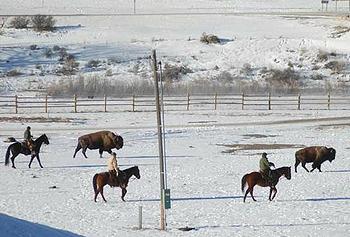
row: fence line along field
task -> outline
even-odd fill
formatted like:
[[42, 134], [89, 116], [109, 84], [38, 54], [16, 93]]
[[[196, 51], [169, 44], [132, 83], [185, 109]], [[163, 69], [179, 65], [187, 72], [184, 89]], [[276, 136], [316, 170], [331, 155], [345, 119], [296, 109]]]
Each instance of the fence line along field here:
[[[197, 94], [191, 95], [163, 96], [164, 106], [166, 110], [195, 110], [208, 109], [212, 110], [225, 109], [243, 110], [256, 109], [260, 110], [287, 109], [292, 110], [329, 109], [337, 109], [346, 110], [350, 109], [350, 96], [334, 96], [330, 94], [313, 96], [309, 95], [287, 95], [277, 96], [270, 94], [218, 94], [216, 93], [211, 95], [203, 95]], [[40, 113], [75, 112], [101, 112], [124, 111], [153, 111], [155, 106], [155, 100], [153, 96], [139, 96], [135, 95], [119, 98], [106, 96], [97, 98], [93, 97], [79, 97], [75, 95], [72, 97], [31, 96], [0, 96], [0, 113], [26, 113], [28, 110]]]

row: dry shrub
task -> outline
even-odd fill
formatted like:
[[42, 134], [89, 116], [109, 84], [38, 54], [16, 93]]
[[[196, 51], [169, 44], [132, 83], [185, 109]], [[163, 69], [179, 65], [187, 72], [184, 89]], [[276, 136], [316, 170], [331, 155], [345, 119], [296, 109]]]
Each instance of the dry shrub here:
[[335, 73], [339, 74], [341, 72], [345, 69], [345, 62], [341, 61], [331, 61], [324, 65], [325, 68], [330, 69]]
[[10, 27], [17, 29], [24, 29], [28, 28], [28, 27], [30, 20], [28, 17], [22, 16], [17, 16], [12, 19], [10, 23]]
[[295, 92], [299, 91], [299, 90], [301, 83], [299, 80], [300, 76], [297, 72], [290, 68], [289, 68], [282, 70], [276, 69], [272, 69], [267, 72], [266, 77], [265, 79], [271, 92], [273, 90], [276, 91], [280, 91]]
[[39, 32], [46, 31], [53, 31], [55, 28], [55, 24], [56, 22], [53, 16], [43, 15], [36, 15], [31, 17], [31, 20], [33, 27], [34, 30]]
[[220, 40], [218, 36], [211, 34], [207, 34], [204, 32], [201, 37], [200, 40], [200, 42], [208, 44], [216, 44], [220, 43]]
[[171, 82], [175, 81], [179, 81], [180, 80], [182, 75], [185, 75], [189, 73], [192, 73], [192, 70], [185, 66], [181, 65], [171, 65], [167, 63], [164, 66], [163, 74], [162, 74], [164, 82], [165, 81]]

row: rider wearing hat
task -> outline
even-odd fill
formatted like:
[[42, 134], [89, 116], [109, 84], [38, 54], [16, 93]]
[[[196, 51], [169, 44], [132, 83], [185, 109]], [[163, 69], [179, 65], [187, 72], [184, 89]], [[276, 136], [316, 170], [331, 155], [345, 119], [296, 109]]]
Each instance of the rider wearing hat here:
[[111, 156], [108, 160], [107, 167], [108, 165], [108, 170], [110, 174], [114, 184], [115, 183], [118, 181], [119, 169], [117, 160], [115, 151], [113, 152]]
[[29, 126], [28, 125], [24, 133], [24, 143], [28, 149], [32, 152], [33, 152], [34, 148], [34, 144], [32, 138], [34, 137], [31, 134], [31, 127]]
[[276, 167], [275, 166], [272, 162], [269, 162], [267, 157], [267, 153], [263, 152], [265, 153], [262, 153], [262, 158], [260, 160], [259, 164], [260, 168], [260, 172], [264, 178], [268, 181], [269, 185], [272, 185], [273, 180], [271, 172], [271, 170], [270, 166]]

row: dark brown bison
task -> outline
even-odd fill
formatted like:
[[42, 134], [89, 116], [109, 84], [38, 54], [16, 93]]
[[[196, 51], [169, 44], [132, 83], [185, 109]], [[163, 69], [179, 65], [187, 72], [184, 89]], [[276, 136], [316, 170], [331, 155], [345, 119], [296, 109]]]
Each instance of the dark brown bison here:
[[324, 161], [328, 160], [331, 162], [335, 159], [336, 151], [334, 148], [328, 148], [324, 146], [313, 146], [311, 147], [307, 147], [297, 151], [295, 154], [295, 172], [297, 172], [297, 167], [301, 162], [303, 167], [308, 173], [309, 171], [304, 164], [313, 162], [311, 172], [317, 168], [321, 173], [321, 165]]
[[99, 149], [99, 152], [101, 159], [103, 151], [107, 151], [110, 155], [112, 152], [111, 150], [115, 148], [119, 150], [123, 147], [123, 138], [119, 135], [114, 134], [113, 132], [107, 131], [100, 131], [98, 132], [93, 133], [85, 135], [84, 135], [78, 138], [78, 143], [74, 153], [73, 158], [75, 158], [77, 152], [81, 149], [83, 154], [85, 158], [87, 158], [86, 153], [87, 148], [91, 150], [95, 149]]

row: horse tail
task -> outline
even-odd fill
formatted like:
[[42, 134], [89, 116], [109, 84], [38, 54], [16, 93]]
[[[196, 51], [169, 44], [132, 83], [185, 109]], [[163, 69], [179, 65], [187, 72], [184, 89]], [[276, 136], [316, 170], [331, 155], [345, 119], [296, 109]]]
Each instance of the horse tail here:
[[98, 174], [95, 174], [93, 178], [93, 186], [95, 194], [97, 193], [97, 180]]
[[9, 159], [12, 146], [13, 145], [10, 145], [7, 150], [5, 157], [5, 165], [7, 166], [9, 163]]
[[241, 189], [243, 193], [247, 182], [247, 180], [248, 174], [247, 174], [243, 176], [241, 182]]

